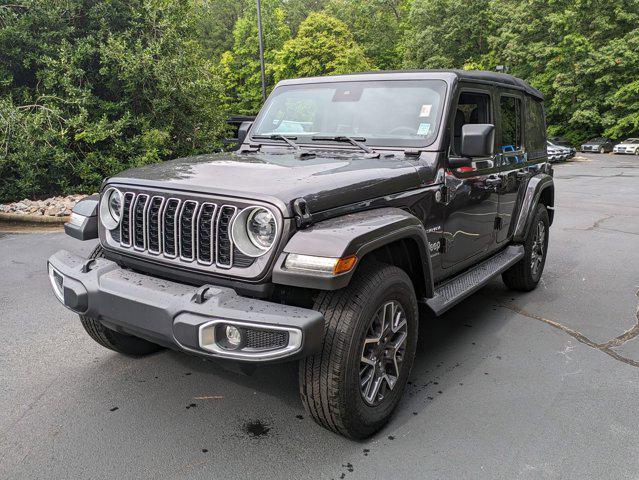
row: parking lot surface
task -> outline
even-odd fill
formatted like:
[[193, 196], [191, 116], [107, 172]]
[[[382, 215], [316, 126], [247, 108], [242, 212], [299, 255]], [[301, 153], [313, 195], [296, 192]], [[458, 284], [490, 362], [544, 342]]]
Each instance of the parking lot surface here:
[[639, 156], [586, 155], [585, 160], [556, 165], [556, 213], [545, 272], [538, 290], [527, 294], [513, 293], [496, 280], [439, 319], [422, 321], [417, 358], [405, 397], [389, 426], [366, 442], [352, 442], [320, 428], [307, 416], [298, 398], [296, 364], [261, 367], [250, 377], [232, 373], [214, 363], [167, 350], [141, 359], [128, 358], [102, 348], [86, 335], [76, 317], [60, 305], [50, 291], [46, 271], [46, 257], [61, 248], [85, 254], [93, 247], [56, 232], [0, 233], [0, 479], [122, 479], [129, 478], [212, 479], [398, 479], [528, 479], [639, 478], [639, 315]]

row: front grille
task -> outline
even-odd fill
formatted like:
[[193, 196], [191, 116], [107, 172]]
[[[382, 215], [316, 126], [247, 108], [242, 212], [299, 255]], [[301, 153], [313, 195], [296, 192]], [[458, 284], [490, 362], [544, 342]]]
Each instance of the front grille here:
[[262, 350], [281, 348], [285, 347], [288, 343], [288, 332], [282, 331], [256, 330], [250, 329], [245, 330], [246, 347]]
[[126, 192], [124, 197], [120, 229], [112, 234], [113, 240], [123, 247], [165, 258], [178, 260], [184, 262], [227, 269], [235, 267], [240, 268], [248, 268], [255, 262], [254, 258], [244, 255], [234, 246], [230, 232], [230, 226], [239, 209], [235, 206], [221, 203], [206, 202], [140, 193]]

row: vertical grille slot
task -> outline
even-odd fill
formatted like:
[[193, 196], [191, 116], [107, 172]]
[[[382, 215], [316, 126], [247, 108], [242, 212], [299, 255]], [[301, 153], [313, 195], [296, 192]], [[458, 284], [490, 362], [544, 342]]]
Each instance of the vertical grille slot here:
[[122, 218], [120, 228], [120, 241], [123, 246], [127, 247], [131, 247], [131, 207], [134, 197], [133, 193], [128, 192], [124, 196], [123, 204], [122, 209]]
[[164, 198], [155, 195], [151, 200], [149, 206], [147, 218], [147, 234], [148, 250], [150, 253], [159, 254], [161, 251], [161, 237], [160, 233], [161, 229], [161, 214]]
[[133, 239], [135, 248], [141, 250], [146, 250], [146, 221], [145, 216], [148, 199], [148, 195], [142, 194], [137, 197], [133, 207]]
[[177, 217], [179, 209], [180, 201], [174, 198], [170, 198], [166, 202], [162, 218], [164, 254], [168, 257], [177, 257]]
[[184, 201], [179, 218], [179, 243], [180, 257], [182, 260], [191, 261], [194, 259], [196, 233], [195, 228], [196, 223], [195, 218], [197, 211], [198, 203], [194, 201]]
[[220, 208], [220, 213], [217, 220], [217, 237], [216, 260], [217, 265], [221, 267], [230, 268], [233, 262], [233, 247], [230, 235], [230, 223], [237, 210], [236, 207], [226, 205]]
[[208, 265], [212, 264], [215, 257], [214, 249], [216, 236], [214, 229], [214, 222], [217, 206], [211, 203], [203, 203], [201, 207], [197, 220], [197, 258], [198, 262]]

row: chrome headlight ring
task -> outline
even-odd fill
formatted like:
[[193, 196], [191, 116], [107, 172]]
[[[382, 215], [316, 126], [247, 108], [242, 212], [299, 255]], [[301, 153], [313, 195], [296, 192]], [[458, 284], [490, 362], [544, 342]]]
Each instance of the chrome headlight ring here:
[[250, 206], [242, 210], [234, 219], [231, 228], [231, 237], [236, 247], [244, 254], [250, 257], [259, 257], [264, 255], [269, 252], [275, 243], [278, 237], [278, 222], [276, 217], [271, 210], [265, 207], [257, 206]]
[[123, 195], [121, 191], [114, 187], [109, 187], [103, 194], [101, 198], [99, 209], [100, 220], [106, 229], [113, 230], [119, 226], [121, 220], [123, 200]]

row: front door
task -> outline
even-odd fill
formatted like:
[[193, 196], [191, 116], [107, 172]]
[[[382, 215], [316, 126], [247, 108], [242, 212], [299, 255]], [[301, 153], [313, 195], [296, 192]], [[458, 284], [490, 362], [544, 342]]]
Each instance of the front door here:
[[[445, 180], [447, 195], [446, 213], [444, 222], [442, 268], [458, 267], [463, 268], [466, 260], [470, 262], [493, 247], [495, 243], [495, 220], [497, 215], [498, 201], [496, 187], [500, 180], [495, 156], [473, 159], [472, 167], [466, 167], [447, 171]], [[474, 89], [461, 90], [458, 99], [449, 156], [460, 156], [462, 125], [470, 123], [494, 123], [493, 101], [490, 89]]]

